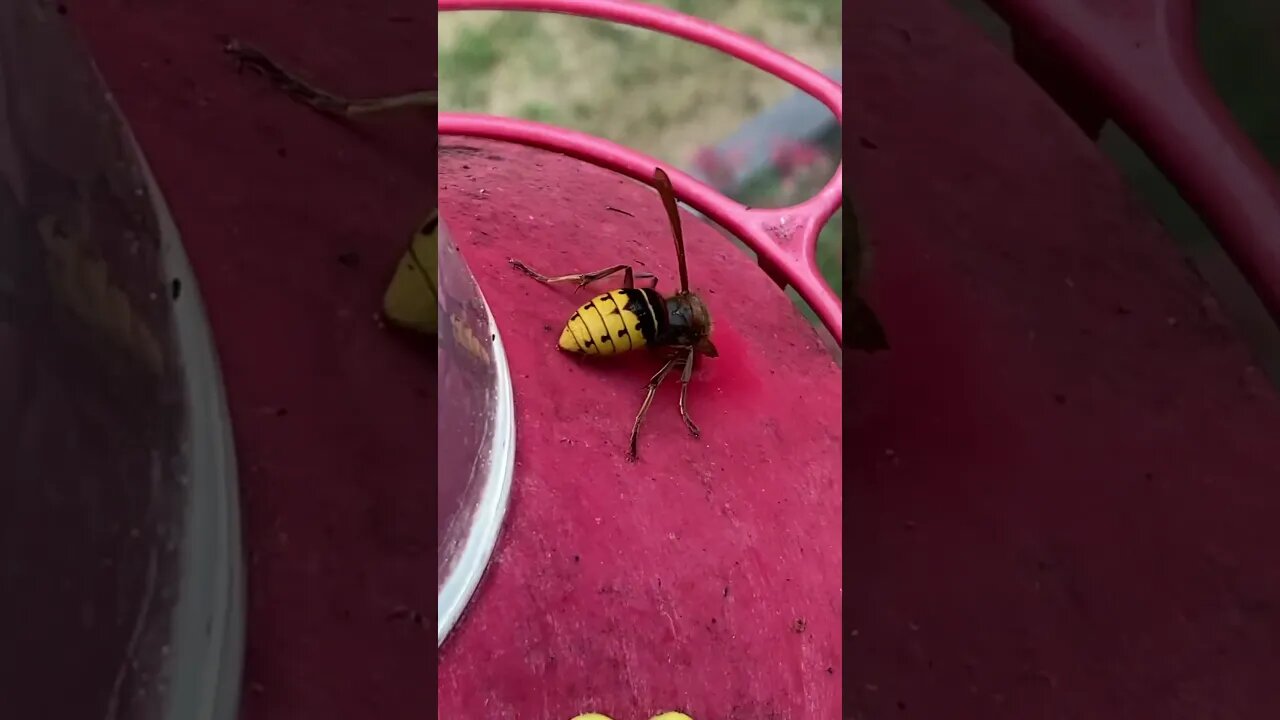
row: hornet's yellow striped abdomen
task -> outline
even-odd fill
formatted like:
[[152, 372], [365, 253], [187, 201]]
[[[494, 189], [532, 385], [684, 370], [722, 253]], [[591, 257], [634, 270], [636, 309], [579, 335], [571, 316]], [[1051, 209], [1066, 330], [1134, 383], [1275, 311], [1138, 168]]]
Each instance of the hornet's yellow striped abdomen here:
[[636, 350], [652, 343], [665, 316], [665, 304], [661, 295], [650, 288], [626, 288], [599, 295], [580, 307], [569, 320], [559, 339], [559, 346], [563, 351], [593, 355], [614, 355]]
[[384, 296], [383, 307], [384, 314], [393, 324], [410, 330], [428, 334], [436, 334], [438, 319], [438, 215], [434, 210], [414, 236], [408, 249], [399, 264]]
[[[566, 352], [590, 355], [616, 355], [646, 346], [669, 349], [664, 364], [646, 386], [646, 395], [633, 425], [626, 457], [631, 462], [636, 460], [639, 428], [663, 379], [678, 368], [681, 383], [679, 409], [686, 428], [693, 437], [699, 437], [699, 430], [687, 412], [687, 391], [697, 355], [717, 358], [718, 352], [711, 340], [712, 322], [710, 313], [701, 299], [690, 291], [678, 205], [670, 179], [661, 168], [654, 168], [654, 182], [670, 223], [679, 268], [680, 290], [666, 299], [655, 290], [658, 276], [648, 272], [638, 272], [629, 264], [617, 264], [591, 272], [548, 276], [534, 270], [520, 260], [509, 258], [508, 262], [516, 269], [543, 284], [574, 283], [580, 288], [619, 272], [623, 273], [623, 287], [598, 296], [580, 307], [569, 320], [559, 338], [559, 348]], [[653, 280], [649, 288], [637, 288], [634, 281], [646, 278]], [[673, 720], [678, 714], [657, 716], [650, 720]]]

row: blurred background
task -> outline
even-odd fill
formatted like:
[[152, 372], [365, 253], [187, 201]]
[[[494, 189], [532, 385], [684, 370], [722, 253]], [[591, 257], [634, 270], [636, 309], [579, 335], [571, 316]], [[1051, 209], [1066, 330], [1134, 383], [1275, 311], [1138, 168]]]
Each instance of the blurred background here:
[[[529, 13], [451, 12], [439, 14], [439, 89], [442, 110], [482, 112], [549, 123], [582, 131], [637, 149], [703, 179], [727, 195], [752, 207], [783, 206], [808, 198], [830, 178], [840, 158], [840, 135], [830, 111], [782, 81], [717, 51], [645, 30], [568, 16]], [[756, 38], [839, 80], [841, 58], [840, 0], [662, 0], [658, 3]], [[841, 290], [840, 256], [843, 216], [838, 210], [819, 237], [818, 261], [824, 277], [838, 294]]]

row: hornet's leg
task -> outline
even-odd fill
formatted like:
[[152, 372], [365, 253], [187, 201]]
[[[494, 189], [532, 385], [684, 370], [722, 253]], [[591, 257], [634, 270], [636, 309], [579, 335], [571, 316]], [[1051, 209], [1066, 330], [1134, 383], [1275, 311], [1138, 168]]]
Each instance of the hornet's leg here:
[[690, 434], [696, 438], [700, 436], [700, 431], [689, 415], [687, 409], [687, 396], [688, 386], [692, 376], [696, 352], [693, 348], [689, 348], [687, 353], [684, 357], [681, 381], [681, 392], [679, 402], [679, 407], [682, 418]]
[[629, 289], [635, 286], [634, 278], [652, 279], [651, 288], [656, 287], [657, 279], [652, 273], [634, 271], [630, 265], [620, 264], [590, 273], [574, 274], [550, 277], [537, 272], [519, 260], [509, 258], [509, 263], [517, 269], [544, 284], [567, 282], [575, 282], [579, 289], [591, 283], [619, 272], [624, 272], [623, 287]]
[[437, 104], [437, 92], [426, 90], [379, 98], [357, 99], [347, 99], [316, 88], [283, 68], [263, 53], [234, 39], [228, 39], [225, 45], [225, 51], [235, 56], [242, 67], [247, 67], [265, 76], [279, 88], [296, 100], [305, 103], [322, 112], [333, 115], [348, 117], [406, 108], [435, 108]]
[[658, 388], [667, 375], [681, 359], [677, 357], [669, 359], [651, 379], [646, 387], [646, 397], [636, 417], [631, 434], [629, 448], [626, 456], [628, 461], [634, 462], [637, 457], [638, 434], [642, 422], [654, 398]]

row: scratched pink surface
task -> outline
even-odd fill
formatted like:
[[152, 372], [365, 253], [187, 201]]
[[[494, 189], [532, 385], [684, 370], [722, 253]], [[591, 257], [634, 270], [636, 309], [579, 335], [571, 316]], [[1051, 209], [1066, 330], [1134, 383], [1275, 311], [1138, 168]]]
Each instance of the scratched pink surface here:
[[511, 508], [494, 559], [468, 611], [441, 651], [439, 712], [447, 717], [566, 718], [591, 709], [631, 719], [678, 707], [700, 718], [836, 717], [840, 700], [840, 374], [819, 339], [786, 298], [749, 259], [709, 226], [684, 216], [691, 283], [711, 306], [720, 358], [700, 363], [690, 390], [691, 413], [704, 431], [700, 440], [686, 434], [676, 408], [678, 382], [661, 390], [642, 431], [638, 464], [623, 460], [630, 425], [656, 361], [642, 353], [630, 360], [590, 362], [554, 350], [563, 323], [587, 294], [539, 285], [506, 265], [511, 255], [553, 274], [594, 269], [623, 261], [641, 261], [670, 293], [676, 276], [674, 250], [657, 195], [643, 185], [564, 156], [504, 143], [453, 137], [441, 143], [439, 182], [441, 216], [476, 274], [509, 352], [518, 421], [518, 446]]
[[979, 719], [1275, 717], [1280, 699], [1274, 680], [1280, 670], [1280, 445], [1280, 401], [1174, 246], [1094, 145], [1003, 55], [941, 0], [868, 0], [852, 5], [845, 68], [851, 108], [846, 128], [863, 139], [847, 159], [863, 229], [876, 248], [870, 293], [894, 343], [891, 352], [850, 358], [847, 505], [846, 697], [854, 717]]

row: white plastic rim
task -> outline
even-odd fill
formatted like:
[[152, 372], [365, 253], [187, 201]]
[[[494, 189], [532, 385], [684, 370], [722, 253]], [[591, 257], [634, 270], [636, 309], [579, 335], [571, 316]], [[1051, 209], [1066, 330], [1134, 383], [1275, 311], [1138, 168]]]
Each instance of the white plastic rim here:
[[508, 505], [514, 469], [515, 441], [515, 420], [512, 382], [500, 333], [482, 292], [476, 287], [476, 292], [484, 308], [493, 339], [491, 345], [493, 356], [495, 387], [495, 407], [487, 474], [458, 557], [450, 567], [446, 580], [438, 593], [438, 649], [442, 644], [461, 616], [481, 580], [497, 542]]
[[[197, 281], [169, 207], [136, 138], [110, 92], [104, 92], [104, 101], [144, 185], [137, 191], [148, 196], [158, 230], [163, 276], [182, 283], [183, 297], [172, 306], [177, 354], [181, 363], [189, 428], [185, 444], [186, 466], [180, 480], [188, 492], [180, 542], [181, 562], [165, 657], [168, 691], [161, 717], [177, 720], [233, 720], [239, 713], [245, 638], [245, 583], [241, 529], [239, 483], [231, 420], [218, 356]], [[140, 614], [130, 645], [130, 653], [141, 632], [144, 614]], [[97, 66], [88, 59], [97, 86], [106, 87]], [[115, 716], [117, 698], [112, 697], [107, 716]]]

